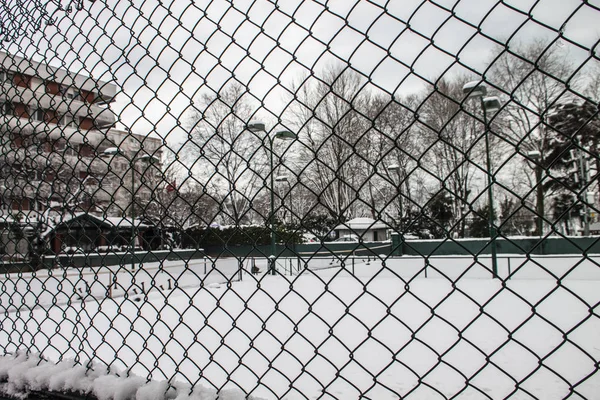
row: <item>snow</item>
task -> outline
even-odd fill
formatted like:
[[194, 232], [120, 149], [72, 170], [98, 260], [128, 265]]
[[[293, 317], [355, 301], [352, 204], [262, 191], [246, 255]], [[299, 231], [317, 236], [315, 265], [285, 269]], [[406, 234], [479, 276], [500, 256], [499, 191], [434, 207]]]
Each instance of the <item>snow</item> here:
[[22, 353], [15, 356], [6, 356], [0, 357], [0, 393], [19, 398], [24, 398], [32, 391], [49, 391], [67, 393], [76, 393], [86, 395], [92, 394], [99, 400], [162, 400], [166, 398], [207, 400], [214, 399], [230, 400], [245, 399], [245, 395], [240, 390], [227, 390], [219, 392], [213, 389], [196, 386], [192, 392], [190, 385], [177, 384], [173, 388], [165, 381], [149, 381], [136, 375], [120, 376], [115, 374], [103, 373], [93, 369], [89, 369], [70, 360], [60, 362], [55, 364], [47, 361], [37, 355], [27, 355]]
[[[74, 358], [95, 360], [94, 371], [120, 369], [143, 380], [123, 382], [120, 377], [105, 378], [106, 399], [135, 394], [138, 400], [154, 400], [169, 381], [176, 392], [168, 397], [183, 400], [214, 398], [218, 390], [232, 399], [243, 398], [245, 393], [267, 399], [339, 398], [414, 399], [458, 398], [562, 399], [575, 392], [581, 398], [595, 399], [600, 391], [599, 348], [600, 326], [597, 309], [600, 299], [600, 258], [517, 256], [499, 259], [499, 275], [507, 280], [491, 279], [490, 258], [401, 257], [384, 260], [369, 258], [340, 259], [278, 260], [279, 276], [243, 274], [243, 281], [214, 285], [195, 281], [175, 265], [171, 276], [182, 285], [176, 288], [148, 291], [140, 303], [127, 296], [108, 298], [97, 296], [92, 300], [32, 308], [14, 306], [5, 314], [0, 336], [5, 353], [28, 349], [52, 360]], [[147, 271], [146, 267], [124, 270], [123, 287], [164, 284], [157, 271]], [[38, 383], [28, 374], [16, 373], [14, 386], [44, 385], [50, 375], [47, 369]], [[219, 259], [214, 268], [236, 268], [237, 259]], [[19, 279], [31, 285], [46, 278], [21, 274]], [[82, 275], [69, 275], [61, 280], [76, 286]], [[93, 382], [77, 379], [82, 387], [100, 391]], [[24, 305], [34, 304], [22, 286]], [[260, 259], [256, 266], [266, 272], [266, 260]], [[54, 387], [68, 386], [60, 378]], [[6, 299], [0, 296], [0, 304], [6, 308]]]
[[365, 217], [359, 217], [346, 222], [342, 224], [335, 227], [334, 230], [347, 229], [385, 229], [389, 228], [389, 225], [381, 221], [375, 221], [374, 219]]
[[25, 310], [32, 307], [48, 307], [53, 305], [70, 306], [74, 303], [85, 301], [101, 301], [107, 298], [116, 298], [123, 297], [142, 300], [145, 294], [158, 291], [165, 293], [178, 289], [214, 284], [238, 279], [238, 263], [234, 260], [212, 260], [204, 258], [191, 260], [185, 263], [181, 261], [167, 261], [138, 264], [132, 271], [130, 264], [98, 267], [74, 268], [64, 268], [0, 275], [0, 310], [11, 311], [16, 309]]

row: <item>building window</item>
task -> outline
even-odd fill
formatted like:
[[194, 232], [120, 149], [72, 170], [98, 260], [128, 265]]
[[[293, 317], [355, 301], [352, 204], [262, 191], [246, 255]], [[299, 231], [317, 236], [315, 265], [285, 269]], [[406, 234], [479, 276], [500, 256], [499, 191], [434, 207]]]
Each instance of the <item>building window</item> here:
[[64, 98], [69, 99], [75, 99], [78, 95], [75, 91], [68, 86], [66, 85], [60, 85], [59, 88], [59, 92]]
[[58, 140], [54, 142], [54, 149], [57, 151], [64, 150], [66, 146], [66, 145], [65, 141], [61, 140]]
[[95, 103], [96, 97], [94, 93], [90, 91], [82, 90], [81, 93], [82, 101], [84, 101], [90, 104], [91, 104]]
[[21, 148], [23, 145], [23, 140], [22, 136], [15, 132], [13, 132], [12, 137], [12, 145], [17, 148]]
[[10, 210], [10, 200], [4, 200], [4, 195], [1, 199], [0, 197], [0, 206], [1, 210], [6, 211]]
[[29, 88], [30, 86], [31, 77], [25, 74], [17, 73], [14, 77], [14, 81], [16, 86], [24, 87], [25, 88]]
[[59, 124], [59, 121], [58, 116], [55, 111], [51, 110], [45, 110], [45, 114], [44, 112], [46, 122], [55, 124]]
[[79, 146], [76, 144], [69, 143], [66, 148], [65, 153], [66, 155], [71, 156], [77, 156], [78, 154]]
[[5, 83], [14, 83], [14, 73], [10, 71], [2, 70], [0, 70], [0, 82]]
[[39, 108], [37, 109], [35, 109], [32, 113], [32, 118], [37, 121], [44, 121], [45, 119], [45, 112], [43, 109]]
[[79, 127], [82, 129], [86, 130], [90, 130], [94, 128], [94, 121], [90, 118], [86, 117], [82, 117], [81, 119], [80, 117]]
[[46, 81], [45, 83], [46, 91], [47, 93], [55, 95], [59, 93], [59, 85], [55, 82], [50, 81]]
[[62, 126], [74, 128], [77, 128], [77, 124], [73, 116], [66, 114], [64, 115], [63, 115], [59, 121], [59, 125]]
[[93, 148], [89, 145], [85, 144], [81, 144], [79, 150], [79, 154], [83, 157], [90, 157], [94, 155]]
[[33, 170], [28, 173], [28, 179], [31, 181], [43, 181], [44, 179], [44, 175], [43, 171], [37, 170]]
[[29, 108], [27, 105], [20, 103], [13, 103], [5, 102], [3, 108], [2, 112], [6, 115], [11, 115], [16, 117], [29, 119]]
[[15, 114], [15, 108], [12, 102], [5, 102], [1, 104], [2, 110], [2, 114], [5, 115], [10, 116], [14, 116]]

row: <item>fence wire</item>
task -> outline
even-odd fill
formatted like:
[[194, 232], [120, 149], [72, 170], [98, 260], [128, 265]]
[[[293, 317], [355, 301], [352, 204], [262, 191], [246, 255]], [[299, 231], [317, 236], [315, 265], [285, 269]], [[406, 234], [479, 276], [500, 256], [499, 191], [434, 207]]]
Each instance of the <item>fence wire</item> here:
[[[600, 296], [599, 141], [600, 59], [598, 55], [600, 4], [594, 1], [330, 1], [286, 0], [135, 1], [7, 0], [0, 7], [0, 133], [1, 254], [0, 301], [0, 391], [6, 395], [92, 394], [101, 399], [137, 398], [418, 399], [598, 399], [600, 391]], [[81, 379], [72, 379], [52, 368], [25, 373], [10, 357], [33, 368], [56, 363]], [[131, 380], [124, 393], [118, 384], [89, 384], [103, 374]]]

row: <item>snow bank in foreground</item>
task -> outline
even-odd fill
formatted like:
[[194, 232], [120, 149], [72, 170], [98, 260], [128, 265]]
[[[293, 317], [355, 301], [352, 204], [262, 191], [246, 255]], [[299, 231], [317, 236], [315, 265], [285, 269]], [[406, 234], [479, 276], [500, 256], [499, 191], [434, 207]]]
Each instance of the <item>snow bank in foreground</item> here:
[[165, 381], [148, 381], [138, 376], [121, 377], [117, 375], [98, 372], [87, 368], [72, 361], [64, 361], [57, 364], [46, 361], [35, 355], [19, 354], [15, 356], [0, 356], [0, 393], [17, 398], [25, 398], [30, 391], [46, 391], [76, 393], [95, 396], [100, 400], [162, 400], [166, 399], [185, 400], [226, 400], [259, 399], [249, 396], [238, 390], [225, 390], [218, 392], [213, 389], [196, 386], [190, 394], [190, 385], [176, 384], [172, 387]]

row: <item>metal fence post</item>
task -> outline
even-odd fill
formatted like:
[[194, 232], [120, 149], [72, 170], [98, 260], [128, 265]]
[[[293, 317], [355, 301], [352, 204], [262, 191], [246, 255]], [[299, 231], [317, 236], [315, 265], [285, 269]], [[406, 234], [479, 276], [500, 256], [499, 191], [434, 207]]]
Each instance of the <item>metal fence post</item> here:
[[392, 250], [391, 255], [394, 256], [401, 256], [403, 255], [402, 246], [400, 235], [398, 232], [392, 232], [391, 235], [391, 248]]

